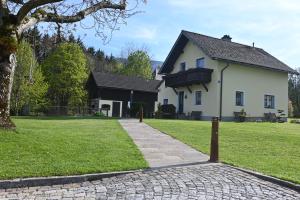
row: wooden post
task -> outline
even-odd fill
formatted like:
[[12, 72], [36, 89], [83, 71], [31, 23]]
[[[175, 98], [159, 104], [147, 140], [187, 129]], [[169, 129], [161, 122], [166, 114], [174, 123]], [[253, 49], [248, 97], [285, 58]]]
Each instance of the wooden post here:
[[208, 161], [213, 162], [218, 162], [219, 160], [219, 146], [218, 142], [219, 128], [219, 118], [217, 117], [213, 117], [212, 120], [212, 126], [211, 143], [210, 160]]
[[141, 124], [143, 121], [143, 107], [141, 104], [140, 108], [139, 117], [140, 119], [139, 120]]

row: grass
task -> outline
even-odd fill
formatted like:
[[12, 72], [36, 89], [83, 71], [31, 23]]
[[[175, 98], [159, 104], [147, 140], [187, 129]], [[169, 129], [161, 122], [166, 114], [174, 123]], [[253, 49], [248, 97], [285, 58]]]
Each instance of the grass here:
[[[277, 123], [245, 123], [223, 122], [220, 125], [220, 152], [220, 159], [224, 162], [233, 165], [257, 171], [276, 177], [294, 182], [300, 184], [300, 125], [288, 123], [281, 124]], [[195, 121], [167, 120], [154, 120], [144, 120], [150, 125], [170, 135], [204, 153], [209, 154], [211, 130], [211, 122]]]
[[52, 117], [32, 118], [33, 117], [23, 118], [22, 117], [13, 119], [17, 126], [17, 131], [10, 131], [0, 130], [0, 179], [8, 179], [24, 177], [49, 176], [58, 175], [72, 175], [90, 173], [96, 173], [137, 169], [146, 168], [147, 164], [143, 157], [131, 139], [115, 119], [110, 120], [106, 119], [88, 118], [62, 117], [56, 118]]

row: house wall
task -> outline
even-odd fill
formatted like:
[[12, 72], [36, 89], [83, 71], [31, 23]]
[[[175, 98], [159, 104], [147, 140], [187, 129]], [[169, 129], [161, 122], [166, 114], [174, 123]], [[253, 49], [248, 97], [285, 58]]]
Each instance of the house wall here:
[[[233, 112], [238, 112], [244, 109], [247, 114], [247, 117], [252, 118], [259, 118], [264, 116], [264, 113], [277, 113], [277, 110], [284, 110], [286, 115], [288, 111], [288, 72], [281, 72], [259, 68], [255, 67], [245, 66], [237, 64], [231, 64], [224, 72], [223, 91], [223, 115], [225, 119], [232, 119], [233, 115]], [[275, 109], [268, 109], [264, 108], [264, 95], [275, 95]], [[235, 106], [235, 96], [236, 91], [240, 91], [244, 92], [244, 106]]]
[[102, 111], [102, 113], [106, 116], [107, 113], [108, 115], [108, 117], [112, 117], [113, 103], [114, 102], [120, 102], [120, 116], [118, 117], [122, 117], [122, 101], [118, 101], [106, 100], [101, 100], [100, 98], [99, 103], [99, 110], [101, 110], [102, 105], [106, 104], [110, 105], [110, 111], [109, 109], [108, 114], [106, 111]]
[[177, 107], [177, 100], [178, 102], [177, 98], [178, 98], [176, 94], [172, 88], [168, 87], [165, 86], [165, 82], [164, 82], [160, 85], [158, 95], [158, 100], [156, 104], [156, 111], [157, 109], [157, 105], [159, 104], [163, 105], [163, 101], [164, 99], [168, 99], [168, 104], [172, 104]]
[[[288, 111], [288, 73], [237, 64], [229, 64], [229, 66], [224, 72], [222, 113], [223, 120], [233, 120], [234, 116], [233, 112], [239, 112], [243, 108], [246, 112], [248, 117], [254, 119], [264, 117], [264, 113], [277, 113], [277, 110], [284, 110], [286, 115]], [[202, 111], [203, 119], [206, 120], [210, 120], [214, 116], [219, 116], [220, 112], [220, 88], [221, 70], [227, 65], [225, 62], [213, 60], [207, 56], [195, 45], [191, 42], [188, 42], [186, 46], [184, 47], [183, 52], [178, 58], [174, 65], [174, 70], [170, 73], [176, 73], [180, 71], [180, 63], [185, 62], [186, 64], [186, 70], [196, 67], [196, 59], [204, 57], [205, 59], [205, 68], [210, 68], [214, 70], [212, 74], [212, 81], [207, 85], [208, 89], [208, 92], [204, 89], [202, 85], [196, 85], [190, 86], [192, 93], [185, 87], [175, 89], [179, 92], [184, 91], [186, 97], [184, 100], [184, 113], [187, 115], [193, 111]], [[158, 103], [163, 104], [163, 99], [168, 99], [168, 103], [175, 105], [178, 110], [178, 97], [175, 93], [172, 88], [166, 87], [164, 82], [159, 88], [158, 99]], [[264, 108], [264, 95], [266, 94], [275, 96], [275, 109], [268, 109]], [[240, 91], [244, 92], [244, 106], [235, 106], [235, 92]], [[195, 105], [195, 91], [199, 90], [202, 91], [202, 105]]]
[[[196, 68], [196, 59], [205, 57], [205, 68], [209, 68], [214, 70], [212, 74], [212, 81], [206, 85], [208, 89], [208, 93], [202, 85], [196, 85], [190, 86], [192, 93], [185, 87], [177, 88], [176, 91], [183, 91], [186, 97], [184, 100], [184, 113], [188, 114], [194, 111], [202, 111], [203, 119], [209, 119], [213, 116], [217, 116], [219, 111], [219, 84], [218, 82], [219, 78], [218, 73], [219, 75], [218, 62], [211, 59], [207, 56], [195, 45], [191, 42], [188, 42], [184, 48], [182, 54], [178, 58], [174, 65], [174, 70], [170, 73], [176, 73], [180, 71], [180, 64], [185, 61], [186, 65], [186, 70]], [[158, 103], [163, 104], [163, 99], [168, 99], [169, 104], [174, 104], [178, 110], [178, 97], [175, 93], [172, 88], [166, 87], [164, 82], [159, 88], [158, 99]], [[198, 90], [202, 91], [202, 105], [195, 105], [195, 91], [199, 91]]]

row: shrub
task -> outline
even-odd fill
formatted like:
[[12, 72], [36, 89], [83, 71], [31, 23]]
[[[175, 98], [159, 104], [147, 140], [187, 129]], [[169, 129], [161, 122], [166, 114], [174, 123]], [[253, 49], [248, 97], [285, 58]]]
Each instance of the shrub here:
[[294, 119], [290, 120], [290, 123], [300, 124], [300, 120], [298, 119]]
[[105, 115], [101, 112], [97, 111], [99, 112], [95, 112], [94, 116], [99, 117], [105, 117]]
[[157, 111], [155, 113], [155, 118], [159, 118], [157, 119], [162, 118], [162, 110], [161, 105], [159, 102], [157, 109]]
[[166, 105], [162, 105], [161, 108], [161, 117], [163, 118], [170, 119], [174, 119], [176, 116], [176, 107], [172, 104], [168, 104]]

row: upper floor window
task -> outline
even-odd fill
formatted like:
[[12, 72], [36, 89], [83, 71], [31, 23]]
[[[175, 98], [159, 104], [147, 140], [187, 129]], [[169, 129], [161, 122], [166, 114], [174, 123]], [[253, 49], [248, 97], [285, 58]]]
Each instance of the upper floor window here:
[[200, 58], [196, 60], [196, 67], [199, 68], [203, 68], [205, 63], [204, 64], [205, 59], [204, 58]]
[[272, 95], [265, 95], [264, 98], [264, 107], [267, 108], [274, 109], [275, 107], [275, 97]]
[[185, 71], [186, 69], [186, 63], [184, 62], [183, 61], [180, 65], [180, 71]]
[[168, 103], [168, 99], [163, 99], [163, 105], [167, 105]]
[[236, 91], [236, 106], [244, 106], [244, 93], [240, 91]]
[[201, 91], [196, 91], [195, 94], [195, 105], [201, 105], [202, 101], [201, 103], [201, 98], [202, 94]]

